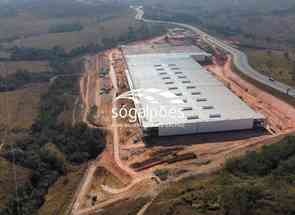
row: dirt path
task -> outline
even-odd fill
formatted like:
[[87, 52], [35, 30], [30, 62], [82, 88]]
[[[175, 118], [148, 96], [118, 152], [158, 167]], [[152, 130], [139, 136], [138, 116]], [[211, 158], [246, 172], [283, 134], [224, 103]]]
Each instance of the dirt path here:
[[[114, 68], [112, 64], [112, 63], [110, 65], [110, 77], [112, 81], [114, 88], [117, 93], [118, 90], [118, 83]], [[113, 52], [109, 52], [108, 57], [110, 62], [111, 62], [113, 62]]]
[[90, 79], [90, 75], [88, 71], [86, 74], [85, 80], [86, 78], [85, 94], [83, 104], [84, 102], [84, 111], [83, 118], [82, 118], [85, 123], [87, 120], [87, 115], [89, 112], [89, 89]]
[[71, 214], [75, 215], [76, 213], [76, 211], [78, 211], [80, 207], [82, 202], [85, 202], [85, 198], [86, 194], [89, 189], [90, 185], [91, 187], [91, 182], [93, 179], [94, 174], [96, 169], [96, 165], [95, 164], [91, 164], [87, 169], [81, 182], [80, 181], [80, 185], [77, 191], [76, 198], [71, 210], [72, 212]]
[[138, 175], [135, 171], [130, 168], [122, 163], [120, 156], [120, 141], [119, 132], [118, 130], [119, 126], [116, 119], [113, 119], [112, 127], [113, 135], [113, 141], [114, 155], [114, 159], [118, 166], [122, 169], [129, 174], [129, 175], [134, 177], [134, 176]]
[[76, 119], [77, 107], [79, 103], [80, 97], [81, 96], [78, 96], [75, 101], [73, 110], [72, 115], [72, 126], [73, 128], [76, 124]]
[[[140, 181], [142, 182], [131, 188], [126, 192], [125, 192], [118, 194], [114, 197], [113, 198], [100, 203], [92, 207], [87, 208], [79, 210], [75, 215], [89, 215], [94, 213], [98, 211], [102, 211], [103, 209], [104, 208], [116, 202], [126, 199], [130, 198], [130, 196], [134, 196], [132, 197], [138, 196], [138, 194], [148, 192], [150, 185], [144, 181]], [[119, 211], [118, 214], [120, 214]]]
[[[106, 148], [97, 161], [93, 162], [85, 174], [85, 176], [80, 189], [78, 193], [76, 201], [73, 207], [73, 214], [87, 214], [96, 211], [109, 204], [123, 199], [131, 195], [137, 195], [138, 191], [137, 187], [145, 181], [151, 181], [152, 175], [140, 175], [134, 171], [122, 162], [120, 156], [120, 148], [119, 127], [116, 120], [114, 118], [106, 130], [107, 130], [112, 134], [107, 136], [107, 144]], [[85, 200], [85, 196], [91, 185], [93, 178], [96, 169], [102, 166], [108, 169], [114, 169], [111, 171], [120, 177], [125, 177], [125, 183], [128, 177], [130, 178], [128, 183], [123, 189], [116, 189], [103, 185], [102, 189], [108, 193], [112, 194], [116, 194], [116, 197], [104, 202], [98, 204], [91, 208], [81, 209], [81, 206]], [[85, 66], [86, 71], [80, 82], [80, 95], [84, 106], [83, 121], [90, 125], [87, 121], [87, 114], [89, 111], [91, 104], [94, 103], [99, 107], [101, 106], [101, 100], [96, 95], [98, 91], [97, 88], [97, 80], [95, 85], [91, 79], [99, 67], [99, 63], [97, 57], [95, 60], [91, 59]], [[110, 65], [110, 74], [114, 87], [111, 93], [115, 99], [118, 88], [114, 68]], [[110, 62], [112, 62], [112, 54], [109, 53]], [[95, 71], [93, 71], [93, 63], [95, 66]], [[136, 193], [131, 191], [136, 190]]]
[[[97, 59], [97, 55], [93, 57], [89, 57], [85, 63], [84, 67], [85, 71], [83, 75], [80, 80], [80, 97], [82, 101], [81, 100], [84, 109], [82, 117], [82, 121], [88, 124], [89, 125], [87, 121], [87, 116], [89, 112], [90, 108], [90, 102], [91, 100], [90, 95], [91, 85], [90, 87], [91, 80], [91, 76], [97, 72], [96, 70], [97, 66], [93, 66], [93, 63], [97, 64], [96, 63]], [[76, 192], [76, 198], [72, 207], [71, 211], [72, 214], [76, 214], [79, 209], [80, 208], [82, 203], [85, 202], [86, 195], [91, 185], [93, 178], [95, 172], [98, 166], [98, 162], [100, 159], [102, 155], [101, 155], [93, 162], [90, 165], [87, 169], [81, 182]], [[72, 123], [75, 124], [76, 122], [75, 116], [77, 107], [79, 103], [79, 99], [76, 99], [72, 119]]]
[[86, 123], [89, 127], [93, 127], [93, 125], [92, 124], [88, 122], [87, 118], [88, 114], [90, 111], [91, 107], [95, 105], [99, 107], [101, 103], [99, 96], [97, 96], [97, 94], [100, 88], [100, 83], [97, 73], [98, 75], [99, 67], [100, 69], [99, 62], [99, 55], [94, 55], [96, 56], [89, 57], [85, 64], [85, 72], [81, 79], [80, 80], [80, 96], [82, 100], [83, 108], [83, 110], [82, 121]]

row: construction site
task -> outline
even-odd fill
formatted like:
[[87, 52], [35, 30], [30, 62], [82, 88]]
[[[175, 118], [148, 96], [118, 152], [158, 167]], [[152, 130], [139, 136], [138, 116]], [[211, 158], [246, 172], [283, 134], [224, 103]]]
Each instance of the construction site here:
[[[227, 159], [242, 155], [251, 150], [256, 150], [265, 145], [273, 144], [287, 135], [295, 131], [295, 108], [274, 96], [258, 88], [251, 83], [242, 79], [233, 69], [231, 58], [226, 52], [210, 45], [205, 42], [200, 35], [182, 28], [174, 28], [163, 36], [122, 46], [85, 59], [85, 72], [80, 82], [81, 119], [90, 126], [105, 130], [107, 139], [106, 149], [98, 158], [90, 163], [87, 171], [78, 189], [72, 204], [72, 214], [98, 214], [110, 205], [131, 198], [135, 199], [147, 196], [151, 199], [159, 193], [164, 184], [195, 175], [210, 175], [219, 170]], [[138, 111], [146, 108], [147, 102], [150, 108], [157, 110], [162, 106], [169, 108], [173, 107], [183, 114], [181, 118], [167, 116], [160, 118], [153, 118], [139, 115]], [[121, 117], [114, 117], [114, 113], [122, 109], [138, 113]], [[135, 93], [129, 93], [140, 89], [145, 89]]]

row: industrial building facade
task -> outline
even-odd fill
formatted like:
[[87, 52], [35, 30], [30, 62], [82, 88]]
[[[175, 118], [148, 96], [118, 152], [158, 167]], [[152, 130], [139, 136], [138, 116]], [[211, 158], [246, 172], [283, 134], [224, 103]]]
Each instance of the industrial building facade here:
[[141, 112], [150, 113], [165, 112], [165, 114], [148, 114], [138, 115], [138, 119], [145, 135], [151, 135], [166, 136], [229, 131], [251, 129], [265, 125], [265, 117], [261, 114], [254, 111], [245, 103], [220, 82], [217, 78], [198, 63], [205, 60], [209, 55], [199, 50], [186, 53], [177, 52], [173, 53], [151, 53], [135, 54], [127, 48], [123, 50], [127, 67], [126, 73], [131, 91], [139, 90], [140, 94], [133, 95], [139, 100], [135, 105], [136, 109], [141, 109]]

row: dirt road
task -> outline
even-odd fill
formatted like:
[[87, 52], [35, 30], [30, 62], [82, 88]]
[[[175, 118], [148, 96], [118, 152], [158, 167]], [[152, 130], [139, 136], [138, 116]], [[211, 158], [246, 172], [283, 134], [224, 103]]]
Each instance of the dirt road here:
[[[164, 168], [185, 168], [191, 170], [173, 178], [176, 182], [184, 178], [199, 175], [209, 175], [219, 170], [228, 158], [245, 154], [248, 150], [256, 150], [265, 145], [272, 144], [278, 141], [287, 134], [294, 131], [295, 113], [295, 109], [276, 98], [256, 88], [233, 73], [230, 66], [232, 62], [228, 61], [223, 68], [219, 67], [213, 67], [213, 72], [224, 82], [230, 85], [231, 90], [233, 91], [255, 109], [261, 111], [266, 115], [276, 134], [266, 134], [251, 137], [246, 135], [240, 137], [236, 140], [221, 142], [216, 142], [204, 144], [196, 144], [185, 148], [184, 152], [194, 152], [202, 159], [207, 159], [211, 161], [208, 165], [184, 165], [184, 163], [175, 163]], [[146, 191], [145, 189], [154, 178], [160, 184], [160, 180], [153, 174], [154, 169], [136, 172], [131, 168], [121, 158], [120, 126], [117, 119], [112, 119], [110, 123], [106, 125], [109, 134], [107, 140], [107, 145], [106, 149], [101, 156], [99, 161], [95, 161], [89, 169], [85, 180], [73, 209], [74, 214], [81, 215], [94, 213], [115, 202], [138, 195], [144, 195]], [[98, 166], [102, 166], [112, 171], [115, 176], [123, 179], [125, 186], [122, 188], [114, 188], [104, 184], [100, 185], [102, 191], [113, 196], [108, 199], [98, 203], [92, 207], [82, 208], [83, 202], [91, 184], [95, 170]], [[96, 95], [98, 91], [97, 84], [93, 83], [91, 72], [81, 79], [81, 96], [85, 110], [83, 119], [87, 122], [87, 112], [93, 102], [101, 98]], [[110, 94], [114, 100], [119, 89], [117, 85], [116, 72], [113, 66], [114, 61], [111, 50], [107, 54], [110, 64], [110, 77], [113, 86]], [[152, 201], [144, 206], [137, 214], [142, 215], [152, 202]], [[137, 147], [124, 146], [124, 150], [132, 149], [136, 149]], [[101, 100], [95, 104], [100, 108], [102, 104]], [[114, 102], [110, 108], [118, 108]], [[91, 63], [95, 62], [95, 68], [99, 68], [96, 60]], [[163, 166], [158, 166], [155, 168], [163, 168]], [[213, 141], [214, 135], [210, 135]]]
[[[132, 190], [137, 190], [138, 185], [147, 181], [151, 181], [152, 175], [140, 175], [134, 171], [122, 162], [120, 156], [120, 149], [119, 126], [116, 119], [113, 119], [110, 125], [109, 123], [107, 130], [112, 134], [107, 136], [107, 145], [106, 149], [97, 160], [90, 165], [86, 173], [80, 189], [78, 192], [77, 198], [72, 209], [72, 214], [87, 214], [95, 211], [109, 204], [123, 199], [131, 195], [132, 195]], [[124, 188], [116, 189], [104, 185], [102, 188], [105, 192], [112, 194], [116, 194], [116, 197], [98, 204], [93, 207], [84, 209], [80, 207], [85, 201], [85, 197], [92, 183], [93, 177], [97, 168], [102, 166], [113, 169], [120, 175], [126, 177], [130, 177], [130, 181]], [[80, 82], [80, 93], [84, 108], [83, 121], [90, 125], [87, 121], [87, 114], [89, 110], [91, 102], [98, 101], [97, 97], [97, 84], [95, 85], [92, 79], [97, 71], [98, 65], [98, 60], [96, 56], [96, 59], [90, 59], [85, 66], [86, 71]], [[110, 93], [115, 98], [118, 89], [114, 70], [112, 66], [110, 66], [110, 74], [113, 85], [113, 89]], [[111, 63], [112, 61], [112, 54], [111, 51], [108, 55]], [[100, 108], [100, 102], [95, 104]], [[133, 195], [139, 194], [136, 191]], [[93, 63], [95, 66], [95, 71], [93, 68]]]

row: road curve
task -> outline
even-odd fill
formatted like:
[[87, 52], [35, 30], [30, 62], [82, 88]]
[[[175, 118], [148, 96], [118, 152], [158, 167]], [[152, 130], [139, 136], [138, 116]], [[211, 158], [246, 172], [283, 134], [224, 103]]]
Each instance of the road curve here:
[[249, 64], [247, 55], [243, 52], [239, 50], [234, 48], [222, 41], [218, 40], [215, 38], [202, 31], [196, 27], [187, 24], [175, 22], [163, 21], [147, 19], [143, 19], [144, 13], [142, 7], [132, 7], [136, 12], [135, 19], [141, 21], [148, 23], [168, 24], [177, 25], [189, 29], [198, 34], [208, 43], [214, 46], [216, 46], [231, 54], [233, 57], [233, 62], [237, 69], [244, 74], [249, 77], [259, 82], [280, 92], [288, 95], [295, 98], [295, 88], [292, 87], [278, 81], [271, 80], [270, 78], [258, 72], [253, 68]]

